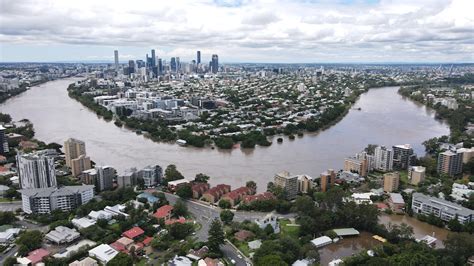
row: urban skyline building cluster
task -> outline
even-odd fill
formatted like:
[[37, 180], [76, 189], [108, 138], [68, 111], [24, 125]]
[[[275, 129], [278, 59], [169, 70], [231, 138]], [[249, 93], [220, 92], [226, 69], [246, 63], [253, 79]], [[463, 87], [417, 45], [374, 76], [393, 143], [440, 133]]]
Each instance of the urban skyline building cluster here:
[[[208, 65], [203, 64], [201, 60], [201, 51], [196, 51], [196, 58], [185, 64], [184, 64], [179, 57], [171, 57], [169, 63], [165, 60], [156, 54], [155, 49], [151, 49], [150, 57], [148, 53], [147, 53], [144, 60], [139, 59], [135, 60], [129, 60], [127, 64], [123, 67], [123, 74], [127, 76], [136, 73], [136, 74], [145, 75], [150, 78], [156, 78], [166, 73], [175, 74], [180, 73], [186, 64], [187, 69], [187, 72], [198, 73], [208, 73], [216, 74], [219, 70], [219, 58], [217, 54], [212, 54], [211, 59]], [[118, 74], [121, 66], [119, 56], [119, 51], [114, 49], [114, 64], [116, 73]]]

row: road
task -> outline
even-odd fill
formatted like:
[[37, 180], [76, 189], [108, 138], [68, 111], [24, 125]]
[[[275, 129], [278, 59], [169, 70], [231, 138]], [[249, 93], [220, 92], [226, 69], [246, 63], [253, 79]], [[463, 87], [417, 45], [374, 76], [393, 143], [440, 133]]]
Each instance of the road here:
[[[42, 232], [43, 233], [47, 233], [50, 227], [46, 226], [32, 223], [28, 221], [20, 219], [19, 221], [15, 222], [15, 226], [23, 228], [27, 230], [38, 230]], [[1, 266], [6, 258], [14, 256], [14, 254], [18, 251], [18, 247], [16, 244], [11, 250], [4, 254], [0, 252], [0, 264]]]
[[15, 201], [11, 202], [0, 202], [0, 211], [13, 211], [13, 212], [17, 210], [17, 209], [22, 207], [22, 202], [20, 201]]

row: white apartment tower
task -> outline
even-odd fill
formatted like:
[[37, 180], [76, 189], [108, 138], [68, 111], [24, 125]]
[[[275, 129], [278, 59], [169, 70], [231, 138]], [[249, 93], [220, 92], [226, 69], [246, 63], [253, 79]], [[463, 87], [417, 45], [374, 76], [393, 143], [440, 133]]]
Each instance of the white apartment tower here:
[[394, 154], [392, 149], [388, 149], [384, 146], [377, 146], [375, 149], [374, 153], [375, 161], [375, 169], [386, 172], [391, 171], [392, 171], [393, 167], [393, 160]]
[[18, 154], [16, 158], [19, 177], [20, 181], [20, 185], [22, 189], [47, 188], [52, 187], [56, 187], [57, 185], [54, 162], [54, 157], [47, 155], [45, 152], [39, 151], [34, 153], [24, 154]]

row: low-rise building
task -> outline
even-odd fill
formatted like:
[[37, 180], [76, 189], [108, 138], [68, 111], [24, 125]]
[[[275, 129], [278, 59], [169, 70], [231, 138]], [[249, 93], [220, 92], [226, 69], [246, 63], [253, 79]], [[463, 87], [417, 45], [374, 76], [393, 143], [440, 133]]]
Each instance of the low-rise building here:
[[274, 233], [277, 233], [277, 235], [280, 231], [280, 227], [276, 216], [271, 213], [269, 213], [262, 219], [256, 219], [255, 222], [261, 229], [265, 229], [269, 224], [273, 229]]
[[403, 213], [405, 208], [405, 202], [401, 194], [399, 193], [390, 193], [390, 196], [388, 200], [388, 204], [393, 212], [399, 213]]
[[177, 180], [168, 182], [168, 189], [173, 192], [175, 191], [179, 188], [186, 185], [190, 184], [190, 180], [186, 179], [181, 179]]
[[420, 193], [413, 193], [412, 198], [412, 209], [415, 214], [433, 215], [440, 218], [442, 220], [447, 222], [453, 219], [457, 216], [459, 223], [465, 224], [474, 221], [474, 211], [464, 207], [458, 204], [447, 201], [442, 199], [436, 198]]
[[17, 228], [10, 228], [2, 232], [0, 232], [0, 244], [6, 244], [10, 243], [14, 241], [16, 236], [20, 233], [21, 229]]
[[231, 206], [234, 206], [239, 203], [242, 198], [246, 195], [250, 195], [254, 193], [254, 190], [248, 187], [241, 187], [239, 188], [234, 190], [228, 193], [221, 197], [221, 200], [225, 200], [229, 202], [230, 202]]
[[80, 260], [77, 260], [69, 264], [69, 266], [97, 266], [99, 265], [96, 260], [93, 259], [89, 257], [87, 257], [83, 259], [79, 261]]
[[78, 232], [74, 229], [69, 228], [64, 226], [57, 226], [56, 228], [45, 235], [45, 239], [46, 239], [57, 244], [60, 244], [69, 243], [79, 238], [80, 236], [79, 232]]
[[96, 222], [96, 221], [87, 217], [83, 217], [81, 218], [73, 218], [71, 221], [74, 226], [80, 230], [81, 229], [87, 228], [97, 223]]
[[203, 194], [202, 198], [208, 202], [213, 203], [217, 202], [223, 195], [229, 192], [230, 192], [231, 188], [229, 185], [224, 184], [220, 184], [210, 189]]
[[69, 258], [73, 255], [80, 251], [82, 249], [86, 249], [84, 248], [89, 247], [90, 248], [95, 246], [96, 244], [97, 243], [90, 240], [85, 239], [80, 241], [79, 242], [64, 249], [62, 249], [57, 253], [52, 256], [55, 258], [61, 259], [65, 258]]
[[140, 237], [144, 234], [144, 230], [137, 226], [134, 227], [122, 233], [122, 236], [132, 239], [135, 239]]
[[172, 212], [174, 208], [173, 206], [169, 205], [164, 205], [156, 210], [156, 212], [152, 215], [158, 219], [164, 219], [165, 221], [170, 220], [172, 216]]
[[109, 245], [106, 244], [102, 244], [92, 249], [88, 252], [91, 257], [95, 258], [105, 265], [106, 264], [115, 257], [118, 253], [118, 252]]
[[196, 183], [191, 186], [194, 200], [195, 199], [199, 199], [204, 193], [205, 192], [209, 190], [209, 184], [207, 183]]

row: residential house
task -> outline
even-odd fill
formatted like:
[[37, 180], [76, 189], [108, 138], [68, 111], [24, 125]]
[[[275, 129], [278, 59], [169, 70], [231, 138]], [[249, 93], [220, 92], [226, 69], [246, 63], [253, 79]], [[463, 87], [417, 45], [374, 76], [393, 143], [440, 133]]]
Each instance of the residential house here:
[[220, 184], [210, 189], [203, 194], [202, 198], [208, 202], [213, 203], [217, 202], [223, 195], [229, 192], [230, 192], [231, 188], [229, 185], [224, 184]]

